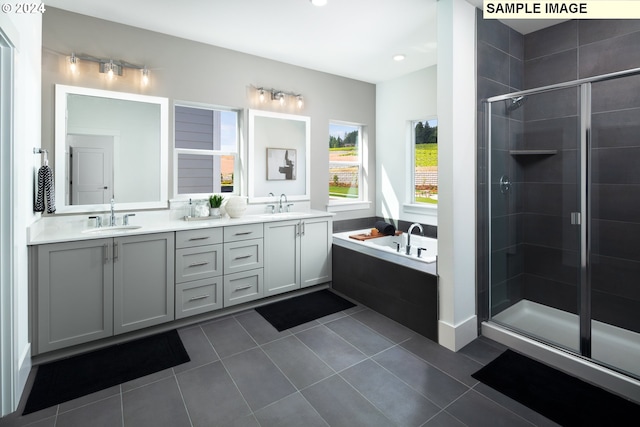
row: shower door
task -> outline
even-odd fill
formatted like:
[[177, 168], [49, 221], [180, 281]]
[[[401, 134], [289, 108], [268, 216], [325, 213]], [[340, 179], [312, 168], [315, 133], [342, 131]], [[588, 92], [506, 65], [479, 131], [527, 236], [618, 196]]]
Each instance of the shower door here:
[[586, 222], [583, 176], [586, 172], [583, 168], [586, 142], [581, 131], [586, 124], [580, 101], [586, 96], [579, 86], [566, 87], [522, 96], [513, 96], [486, 104], [487, 127], [490, 136], [488, 140], [489, 198], [489, 239], [490, 249], [489, 282], [490, 316], [493, 321], [519, 333], [574, 352], [579, 353], [589, 337], [583, 337], [586, 327], [580, 323], [580, 306], [588, 303], [587, 295], [581, 292], [585, 270], [583, 241], [581, 237]]
[[590, 206], [591, 210], [590, 237], [590, 264], [592, 348], [591, 356], [594, 360], [640, 378], [640, 74], [592, 83], [591, 90]]

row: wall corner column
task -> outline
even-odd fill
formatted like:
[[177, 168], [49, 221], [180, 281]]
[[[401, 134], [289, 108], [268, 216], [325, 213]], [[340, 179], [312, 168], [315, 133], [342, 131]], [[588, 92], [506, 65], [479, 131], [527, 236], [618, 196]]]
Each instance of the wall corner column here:
[[439, 0], [437, 8], [438, 18], [438, 57], [437, 83], [439, 192], [438, 213], [438, 251], [439, 295], [439, 344], [456, 352], [477, 337], [476, 294], [476, 232], [475, 228], [476, 194], [476, 121], [475, 100], [476, 96], [475, 35], [475, 7], [464, 0]]

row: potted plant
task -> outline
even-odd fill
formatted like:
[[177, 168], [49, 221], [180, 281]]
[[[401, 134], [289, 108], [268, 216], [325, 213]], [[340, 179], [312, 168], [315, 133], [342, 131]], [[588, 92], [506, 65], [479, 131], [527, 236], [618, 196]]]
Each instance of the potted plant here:
[[225, 198], [221, 195], [215, 194], [209, 197], [210, 212], [210, 216], [220, 216], [220, 207], [224, 199]]

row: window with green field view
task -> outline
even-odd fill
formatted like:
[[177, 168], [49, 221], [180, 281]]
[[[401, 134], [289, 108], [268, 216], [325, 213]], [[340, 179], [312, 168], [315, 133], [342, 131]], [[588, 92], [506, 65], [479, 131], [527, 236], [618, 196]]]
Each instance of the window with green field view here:
[[329, 136], [329, 196], [330, 200], [361, 200], [361, 193], [360, 188], [362, 168], [362, 156], [361, 151], [362, 143], [362, 127], [357, 125], [334, 123], [330, 123]]
[[412, 122], [413, 171], [413, 177], [412, 181], [413, 189], [413, 198], [412, 202], [418, 204], [427, 204], [437, 206], [438, 196], [438, 156], [437, 133], [437, 119], [431, 119]]

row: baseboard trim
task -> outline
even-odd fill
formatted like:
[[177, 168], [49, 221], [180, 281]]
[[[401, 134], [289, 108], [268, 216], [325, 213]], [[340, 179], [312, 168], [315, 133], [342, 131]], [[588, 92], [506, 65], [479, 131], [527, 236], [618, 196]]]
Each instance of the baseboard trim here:
[[478, 334], [477, 323], [477, 316], [474, 315], [469, 318], [455, 325], [439, 320], [438, 323], [438, 340], [439, 344], [453, 351], [457, 352], [472, 341], [477, 338]]

